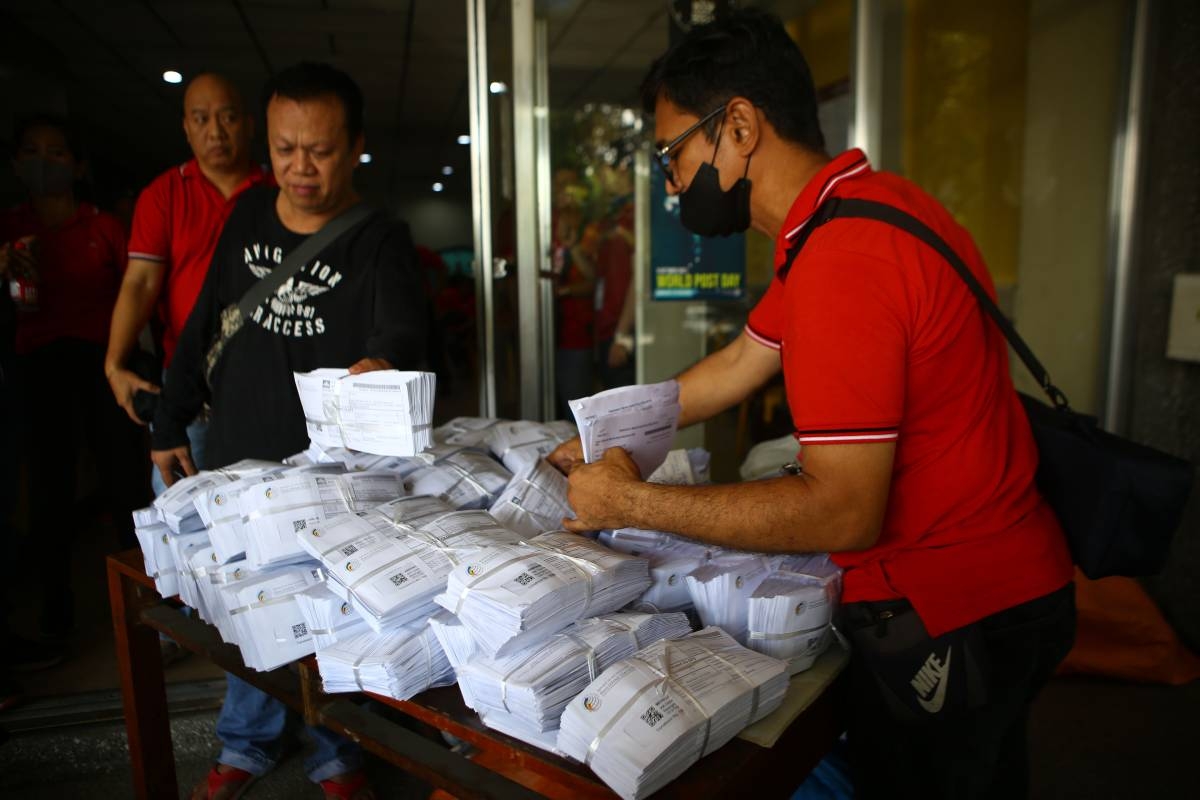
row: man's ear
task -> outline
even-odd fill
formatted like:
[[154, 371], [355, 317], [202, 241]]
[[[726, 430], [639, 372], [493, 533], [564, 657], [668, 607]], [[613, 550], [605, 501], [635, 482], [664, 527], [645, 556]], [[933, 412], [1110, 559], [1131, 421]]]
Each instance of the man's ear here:
[[756, 107], [750, 101], [743, 97], [734, 97], [727, 103], [725, 124], [726, 134], [730, 139], [739, 155], [745, 157], [754, 151], [762, 134], [761, 123], [761, 118]]

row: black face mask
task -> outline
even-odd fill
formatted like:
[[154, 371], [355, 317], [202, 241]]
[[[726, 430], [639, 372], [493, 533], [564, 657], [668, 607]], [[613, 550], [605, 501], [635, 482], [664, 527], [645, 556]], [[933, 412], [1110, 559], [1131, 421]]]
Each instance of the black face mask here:
[[750, 225], [750, 202], [751, 182], [747, 177], [749, 166], [749, 157], [744, 175], [727, 192], [721, 189], [719, 171], [715, 166], [715, 160], [723, 130], [723, 118], [715, 146], [712, 161], [701, 165], [687, 190], [680, 195], [681, 222], [689, 231], [704, 237], [724, 237], [745, 231]]
[[681, 223], [694, 234], [707, 237], [723, 237], [746, 231], [750, 223], [750, 203], [751, 181], [743, 175], [727, 192], [721, 189], [719, 171], [712, 163], [703, 163], [699, 168], [688, 189], [679, 196]]

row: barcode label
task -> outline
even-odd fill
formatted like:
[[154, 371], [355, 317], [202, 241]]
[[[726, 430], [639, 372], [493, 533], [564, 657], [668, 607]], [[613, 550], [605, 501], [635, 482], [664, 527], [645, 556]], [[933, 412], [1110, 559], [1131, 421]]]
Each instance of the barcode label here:
[[398, 587], [402, 585], [408, 581], [408, 578], [402, 573], [398, 573], [389, 577], [394, 586]]
[[298, 640], [308, 636], [308, 631], [306, 623], [300, 623], [292, 626], [292, 631], [294, 638]]
[[356, 545], [351, 544], [341, 548], [341, 552], [344, 556], [348, 557], [359, 551]]
[[662, 720], [663, 714], [656, 707], [651, 706], [641, 715], [641, 719], [648, 725], [653, 728], [655, 726]]
[[294, 532], [297, 533], [306, 529], [306, 520], [294, 520], [293, 523]]
[[523, 572], [515, 577], [515, 581], [520, 585], [525, 586], [529, 584], [534, 580], [533, 576], [528, 573], [530, 572]]

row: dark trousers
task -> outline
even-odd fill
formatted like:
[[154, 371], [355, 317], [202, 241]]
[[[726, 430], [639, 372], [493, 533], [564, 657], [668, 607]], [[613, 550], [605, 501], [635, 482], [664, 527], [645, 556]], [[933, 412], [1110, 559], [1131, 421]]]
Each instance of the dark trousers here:
[[[913, 714], [896, 702], [913, 672], [900, 671], [900, 679], [880, 679], [895, 663], [872, 658], [865, 648], [856, 648], [850, 660], [851, 716], [848, 737], [851, 771], [858, 798], [992, 798], [1008, 800], [1026, 797], [1029, 791], [1027, 727], [1031, 703], [1073, 645], [1075, 625], [1074, 585], [1069, 584], [1059, 591], [995, 614], [936, 640], [927, 639], [924, 651], [944, 660], [950, 640], [954, 642], [958, 665], [948, 678], [960, 683], [951, 690], [960, 692], [937, 716]], [[906, 602], [847, 604], [841, 617], [852, 642], [864, 635], [886, 637], [889, 623], [913, 612]], [[923, 663], [920, 644], [908, 665]], [[919, 688], [931, 688], [935, 685], [927, 679]], [[964, 657], [969, 642], [970, 658]]]
[[[145, 429], [135, 425], [115, 403], [103, 373], [103, 346], [91, 342], [61, 339], [18, 358], [12, 388], [17, 401], [16, 422], [22, 433], [21, 452], [28, 480], [30, 545], [53, 548], [62, 575], [68, 575], [75, 531], [81, 526], [76, 505], [80, 457], [86, 451], [94, 465], [101, 491], [101, 507], [110, 513], [122, 547], [134, 546], [131, 511], [148, 504], [151, 498], [147, 468], [148, 450]], [[47, 633], [56, 633], [71, 626], [73, 601], [69, 581], [58, 580], [45, 586], [42, 624]]]

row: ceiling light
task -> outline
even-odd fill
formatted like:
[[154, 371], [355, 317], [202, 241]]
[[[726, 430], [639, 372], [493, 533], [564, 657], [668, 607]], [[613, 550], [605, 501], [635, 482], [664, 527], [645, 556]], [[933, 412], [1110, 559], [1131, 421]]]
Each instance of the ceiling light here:
[[182, 82], [183, 78], [180, 72], [173, 70], [167, 70], [162, 73], [162, 79], [169, 84], [178, 84]]
[[471, 137], [467, 134], [460, 134], [457, 138], [457, 143], [461, 145], [469, 145], [471, 142]]
[[439, 182], [435, 182], [432, 186], [432, 188], [435, 193], [439, 193], [443, 191], [444, 187], [443, 183]]
[[490, 93], [498, 95], [506, 93], [508, 91], [508, 87], [504, 82], [498, 81], [494, 81], [490, 83], [489, 88]]
[[359, 160], [360, 163], [365, 164], [371, 163], [372, 159], [372, 155], [369, 153], [361, 153]]
[[454, 171], [451, 166], [447, 165], [442, 168], [442, 172], [443, 176], [451, 176]]

